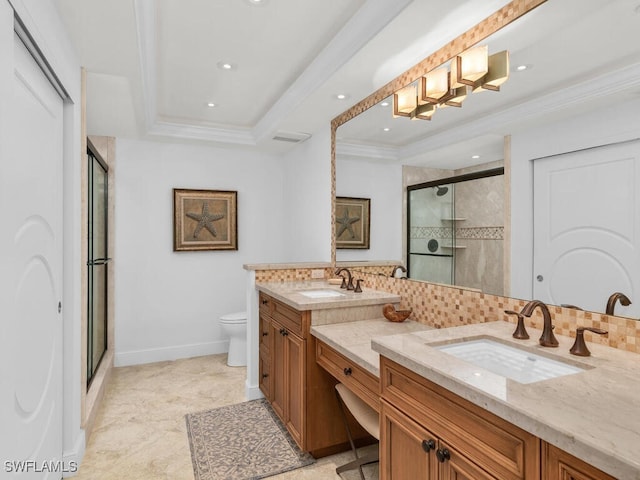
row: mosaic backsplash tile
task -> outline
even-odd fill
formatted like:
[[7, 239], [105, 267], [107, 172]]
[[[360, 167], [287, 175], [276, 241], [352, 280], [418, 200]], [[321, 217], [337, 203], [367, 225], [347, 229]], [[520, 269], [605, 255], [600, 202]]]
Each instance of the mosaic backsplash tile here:
[[[528, 301], [507, 297], [485, 294], [480, 291], [453, 286], [436, 284], [390, 277], [393, 268], [388, 265], [370, 265], [351, 268], [354, 278], [363, 278], [362, 287], [398, 294], [402, 297], [400, 308], [412, 308], [413, 312], [410, 318], [419, 322], [438, 328], [442, 328], [500, 320], [505, 320], [515, 324], [516, 320], [514, 316], [505, 315], [504, 310], [520, 311]], [[555, 334], [575, 337], [575, 329], [580, 326], [600, 328], [610, 332], [607, 336], [592, 335], [585, 331], [585, 338], [588, 343], [597, 343], [640, 354], [640, 321], [597, 313], [554, 306], [549, 306], [555, 328]], [[278, 270], [256, 270], [256, 282], [282, 282], [306, 280], [311, 279], [311, 268], [292, 269]], [[526, 325], [541, 329], [543, 324], [541, 313], [537, 309], [533, 315]], [[333, 277], [334, 268], [325, 268], [325, 278]]]

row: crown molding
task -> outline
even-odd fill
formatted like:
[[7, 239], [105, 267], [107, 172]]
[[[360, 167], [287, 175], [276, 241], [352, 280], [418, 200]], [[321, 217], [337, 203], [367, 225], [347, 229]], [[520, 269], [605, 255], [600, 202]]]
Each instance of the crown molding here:
[[396, 161], [400, 160], [402, 158], [399, 153], [400, 149], [396, 147], [388, 147], [368, 145], [344, 143], [336, 142], [336, 159], [344, 158], [367, 159], [373, 160]]
[[159, 136], [185, 139], [206, 141], [238, 145], [255, 146], [256, 142], [252, 134], [250, 129], [204, 126], [200, 126], [161, 121], [156, 121], [147, 130], [147, 134], [151, 136]]

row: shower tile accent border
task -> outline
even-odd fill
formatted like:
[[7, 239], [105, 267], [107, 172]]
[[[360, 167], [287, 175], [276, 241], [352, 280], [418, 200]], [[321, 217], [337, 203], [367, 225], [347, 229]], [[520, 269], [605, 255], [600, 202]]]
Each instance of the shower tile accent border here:
[[[528, 301], [524, 300], [486, 294], [473, 289], [389, 277], [392, 269], [388, 264], [382, 265], [369, 264], [350, 268], [355, 277], [363, 279], [363, 287], [393, 293], [401, 296], [400, 308], [413, 310], [411, 318], [421, 323], [437, 328], [443, 328], [501, 320], [505, 320], [515, 324], [516, 319], [504, 313], [504, 310], [521, 310]], [[605, 337], [584, 332], [587, 343], [596, 343], [631, 352], [640, 353], [640, 321], [593, 312], [550, 306], [550, 311], [555, 327], [555, 333], [566, 336], [575, 337], [576, 327], [594, 327], [606, 330], [610, 333]], [[281, 282], [311, 280], [311, 268], [291, 268], [290, 269], [264, 270], [256, 269], [256, 282]], [[542, 316], [537, 309], [527, 324], [542, 330], [543, 324]], [[333, 277], [334, 268], [325, 268], [325, 278]]]

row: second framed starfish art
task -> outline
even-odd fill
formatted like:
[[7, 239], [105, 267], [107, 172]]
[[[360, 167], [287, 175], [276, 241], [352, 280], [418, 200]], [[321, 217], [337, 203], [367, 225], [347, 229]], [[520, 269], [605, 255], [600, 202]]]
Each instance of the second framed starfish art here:
[[174, 217], [174, 234], [173, 251], [213, 250], [238, 250], [237, 229], [237, 191], [205, 190], [173, 189]]
[[370, 239], [370, 199], [366, 198], [336, 197], [335, 206], [335, 222], [336, 248], [341, 249], [369, 249]]

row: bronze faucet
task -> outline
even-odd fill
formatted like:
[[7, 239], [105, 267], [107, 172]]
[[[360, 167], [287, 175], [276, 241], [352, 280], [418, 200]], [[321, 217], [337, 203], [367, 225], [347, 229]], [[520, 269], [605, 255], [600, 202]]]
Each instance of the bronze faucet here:
[[553, 333], [554, 326], [552, 325], [551, 314], [546, 304], [538, 300], [532, 300], [524, 306], [524, 307], [520, 313], [526, 317], [530, 317], [535, 309], [539, 307], [542, 312], [544, 323], [543, 332], [539, 340], [540, 345], [547, 347], [557, 347], [559, 344]]
[[406, 276], [407, 271], [405, 267], [401, 265], [398, 265], [394, 267], [391, 273], [390, 277], [395, 277], [398, 270], [402, 271], [405, 275]]
[[345, 288], [348, 290], [354, 290], [353, 280], [351, 272], [346, 268], [344, 267], [340, 268], [335, 271], [335, 275], [340, 275], [341, 272], [345, 271], [348, 275], [348, 283], [346, 282], [344, 277], [342, 277], [342, 281], [341, 288]]
[[605, 313], [608, 315], [614, 315], [614, 310], [616, 302], [618, 300], [622, 306], [628, 306], [632, 303], [628, 297], [622, 293], [618, 292], [614, 292], [609, 298], [607, 304]]

